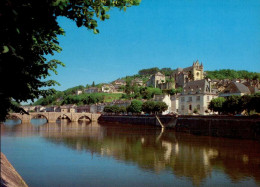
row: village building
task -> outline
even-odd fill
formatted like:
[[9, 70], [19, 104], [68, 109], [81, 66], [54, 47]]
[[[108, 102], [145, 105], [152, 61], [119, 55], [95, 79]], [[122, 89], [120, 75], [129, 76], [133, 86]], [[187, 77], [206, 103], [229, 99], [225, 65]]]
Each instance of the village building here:
[[131, 81], [131, 85], [135, 85], [134, 84], [138, 86], [143, 86], [144, 84], [143, 80], [139, 78], [136, 78]]
[[27, 112], [33, 112], [31, 111], [35, 112], [36, 111], [36, 107], [34, 106], [27, 105], [25, 106], [21, 106], [21, 108], [22, 108]]
[[202, 79], [203, 80], [198, 80], [189, 82], [184, 86], [183, 91], [180, 95], [179, 98], [179, 108], [178, 113], [183, 115], [192, 114], [196, 110], [198, 114], [205, 115], [209, 114], [209, 111], [208, 106], [211, 100], [218, 97], [216, 93], [212, 90], [211, 86], [211, 82], [210, 80]]
[[178, 94], [170, 96], [171, 104], [171, 109], [170, 113], [172, 113], [177, 114], [179, 111], [179, 95], [181, 94]]
[[103, 86], [102, 84], [101, 90], [102, 92], [107, 93], [114, 93], [116, 90], [114, 86], [115, 85], [109, 84], [104, 84]]
[[241, 83], [237, 82], [232, 82], [218, 95], [221, 97], [228, 97], [232, 95], [242, 96], [244, 95], [251, 94], [251, 93], [248, 87]]
[[82, 90], [77, 90], [76, 93], [76, 95], [78, 95], [82, 94]]
[[69, 104], [71, 105], [66, 105], [60, 106], [60, 110], [62, 110], [59, 112], [70, 113], [75, 113], [76, 111], [76, 105], [74, 104]]
[[112, 83], [113, 85], [124, 86], [126, 85], [126, 81], [122, 79], [118, 79], [116, 80]]
[[46, 108], [46, 112], [61, 112], [61, 108], [58, 106], [47, 106]]
[[159, 84], [167, 82], [164, 80], [166, 80], [165, 75], [159, 72], [157, 72], [157, 73], [151, 76], [149, 80], [148, 80], [146, 84], [148, 88], [150, 86], [151, 86], [155, 88], [157, 88]]
[[99, 88], [95, 87], [91, 87], [87, 89], [85, 89], [85, 93], [97, 93], [101, 90]]

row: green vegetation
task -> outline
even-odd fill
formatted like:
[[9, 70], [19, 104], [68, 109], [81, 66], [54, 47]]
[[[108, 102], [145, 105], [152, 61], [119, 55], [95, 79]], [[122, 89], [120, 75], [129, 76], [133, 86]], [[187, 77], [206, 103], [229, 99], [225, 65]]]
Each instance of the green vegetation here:
[[227, 79], [231, 79], [229, 80], [236, 79], [248, 79], [255, 80], [260, 79], [260, 73], [252, 72], [250, 72], [243, 70], [238, 71], [229, 69], [221, 69], [223, 70], [207, 71], [206, 72], [206, 77], [210, 78], [211, 79], [221, 79], [219, 80]]
[[125, 94], [123, 94], [122, 97], [124, 99], [133, 99], [131, 98], [138, 99], [148, 99], [146, 100], [152, 99], [154, 95], [158, 95], [162, 94], [162, 90], [158, 88], [144, 87], [139, 87], [135, 85], [131, 86], [128, 87], [126, 86], [128, 88], [125, 88], [130, 90], [125, 92], [127, 93]]
[[260, 113], [260, 94], [255, 94], [253, 95], [235, 96], [231, 96], [225, 99], [220, 97], [218, 98], [212, 99], [209, 105], [209, 109], [219, 113], [220, 114], [239, 114], [244, 111], [245, 111], [247, 115], [250, 115], [252, 113]]
[[6, 80], [1, 82], [1, 86], [0, 101], [1, 105], [0, 112], [0, 121], [4, 121], [10, 109], [13, 109], [20, 112], [19, 107], [15, 107], [12, 103], [13, 100], [19, 103], [23, 101], [33, 100], [42, 96], [45, 97], [54, 93], [54, 89], [44, 89], [59, 83], [53, 80], [44, 80], [49, 76], [51, 71], [57, 74], [56, 70], [58, 65], [65, 66], [62, 62], [55, 60], [47, 61], [46, 56], [54, 55], [54, 53], [62, 50], [57, 39], [59, 35], [64, 35], [65, 31], [58, 24], [57, 19], [60, 15], [69, 19], [75, 22], [78, 27], [84, 27], [91, 30], [95, 33], [99, 33], [97, 19], [103, 21], [110, 18], [107, 12], [114, 7], [124, 10], [128, 7], [139, 4], [141, 0], [120, 0], [98, 1], [87, 0], [83, 1], [61, 0], [56, 1], [52, 0], [41, 1], [29, 0], [1, 0], [0, 3], [1, 20], [0, 41], [0, 80]]
[[107, 102], [111, 102], [115, 100], [119, 100], [122, 96], [122, 94], [118, 93], [85, 93], [78, 95], [74, 95], [66, 94], [66, 90], [65, 92], [57, 92], [57, 93], [50, 96], [48, 96], [44, 98], [42, 98], [35, 102], [34, 105], [41, 105], [45, 106], [52, 105], [60, 105], [75, 104], [79, 106], [89, 104], [93, 104]]
[[140, 114], [142, 111], [142, 103], [143, 105], [142, 101], [138, 100], [133, 100], [129, 106], [127, 108], [127, 112], [130, 112], [134, 114], [136, 113]]
[[154, 74], [158, 72], [160, 72], [167, 76], [170, 76], [174, 71], [173, 69], [169, 68], [164, 68], [160, 69], [157, 67], [152, 67], [154, 68], [143, 69], [138, 72], [138, 74], [142, 76], [146, 75], [150, 75]]
[[105, 106], [104, 108], [104, 112], [109, 113], [113, 113], [117, 114], [122, 113], [126, 113], [127, 112], [126, 107], [122, 106], [113, 105], [111, 106]]

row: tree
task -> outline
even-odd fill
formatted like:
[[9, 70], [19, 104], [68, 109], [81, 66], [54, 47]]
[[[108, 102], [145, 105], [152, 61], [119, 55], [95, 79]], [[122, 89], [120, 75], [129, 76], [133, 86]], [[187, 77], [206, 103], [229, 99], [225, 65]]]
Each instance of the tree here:
[[44, 81], [44, 79], [49, 76], [51, 71], [57, 74], [56, 69], [58, 65], [65, 66], [62, 62], [55, 60], [47, 61], [46, 55], [54, 55], [54, 52], [60, 52], [61, 48], [57, 39], [59, 35], [64, 35], [64, 31], [59, 25], [57, 21], [57, 16], [63, 16], [76, 22], [78, 27], [86, 27], [95, 33], [99, 33], [96, 17], [102, 20], [109, 19], [108, 11], [113, 7], [117, 7], [124, 10], [128, 7], [139, 4], [140, 0], [83, 0], [45, 0], [41, 1], [29, 0], [1, 0], [0, 3], [0, 54], [0, 80], [6, 80], [1, 82], [0, 95], [0, 121], [4, 121], [10, 109], [17, 111], [22, 110], [12, 104], [12, 101], [20, 102], [29, 100], [33, 100], [41, 96], [45, 97], [50, 94], [54, 93], [55, 89], [43, 89], [59, 83], [53, 80]]
[[224, 111], [223, 107], [223, 103], [224, 103], [226, 99], [222, 97], [217, 97], [219, 98], [215, 98], [210, 101], [208, 108], [213, 111], [218, 112], [219, 114]]
[[232, 95], [227, 98], [223, 104], [223, 108], [225, 113], [237, 114], [242, 112], [243, 110], [242, 103], [240, 98], [241, 98], [240, 96]]
[[142, 101], [138, 100], [133, 100], [129, 106], [127, 108], [127, 112], [136, 113], [141, 113], [142, 111], [142, 103], [143, 105]]
[[154, 111], [155, 103], [154, 101], [147, 101], [143, 103], [142, 106], [142, 111], [146, 113], [150, 114]]
[[159, 101], [158, 100], [155, 104], [154, 108], [154, 112], [157, 113], [161, 113], [167, 110], [168, 108], [168, 106], [165, 102]]
[[95, 83], [94, 80], [91, 86], [94, 87], [95, 87]]

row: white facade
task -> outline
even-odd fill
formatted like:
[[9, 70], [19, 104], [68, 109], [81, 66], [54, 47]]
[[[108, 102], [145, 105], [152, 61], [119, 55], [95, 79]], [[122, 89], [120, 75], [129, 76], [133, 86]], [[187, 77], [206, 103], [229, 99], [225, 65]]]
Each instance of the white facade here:
[[184, 115], [193, 114], [195, 107], [197, 110], [199, 115], [207, 115], [210, 113], [208, 113], [209, 111], [208, 106], [210, 102], [213, 98], [217, 98], [218, 96], [215, 94], [208, 93], [204, 94], [203, 93], [200, 93], [196, 94], [184, 94], [180, 96], [179, 101], [179, 114]]

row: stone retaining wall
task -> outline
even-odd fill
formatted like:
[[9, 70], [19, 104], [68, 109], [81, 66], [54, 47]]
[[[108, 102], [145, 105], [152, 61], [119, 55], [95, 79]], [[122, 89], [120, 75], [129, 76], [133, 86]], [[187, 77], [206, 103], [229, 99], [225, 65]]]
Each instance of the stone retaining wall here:
[[[219, 137], [237, 138], [242, 139], [247, 139], [260, 140], [260, 117], [240, 116], [198, 116], [182, 115], [177, 118], [177, 123], [173, 120], [176, 119], [174, 116], [166, 115], [159, 116], [162, 123], [168, 128], [172, 128], [179, 132], [185, 132], [198, 135], [214, 136]], [[134, 116], [130, 115], [103, 115], [99, 118], [99, 122], [114, 122], [136, 124], [159, 126], [160, 127], [155, 117], [151, 115], [138, 115]]]

